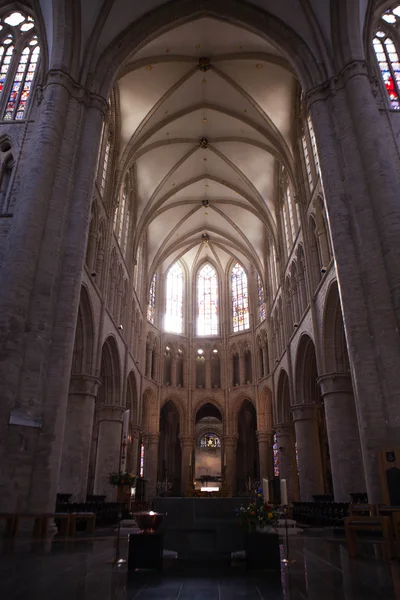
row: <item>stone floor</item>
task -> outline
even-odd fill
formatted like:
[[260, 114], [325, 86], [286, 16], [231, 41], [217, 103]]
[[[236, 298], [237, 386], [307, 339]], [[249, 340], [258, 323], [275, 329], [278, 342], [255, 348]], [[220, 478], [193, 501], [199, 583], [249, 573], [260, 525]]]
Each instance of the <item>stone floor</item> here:
[[[400, 564], [397, 560], [389, 562], [380, 559], [381, 544], [368, 544], [361, 546], [361, 558], [349, 560], [344, 542], [311, 533], [290, 539], [290, 555], [295, 561], [289, 568], [282, 567], [281, 578], [274, 578], [271, 573], [246, 571], [244, 565], [239, 562], [232, 567], [215, 564], [211, 565], [193, 565], [183, 564], [170, 556], [165, 559], [163, 574], [150, 571], [128, 574], [125, 567], [114, 568], [108, 563], [114, 555], [113, 540], [109, 532], [99, 532], [95, 538], [90, 539], [80, 538], [70, 541], [33, 542], [29, 539], [12, 543], [2, 541], [0, 560], [0, 598], [6, 600], [171, 600], [235, 600], [239, 599], [262, 600], [400, 600]], [[122, 555], [126, 554], [126, 542], [122, 547]]]

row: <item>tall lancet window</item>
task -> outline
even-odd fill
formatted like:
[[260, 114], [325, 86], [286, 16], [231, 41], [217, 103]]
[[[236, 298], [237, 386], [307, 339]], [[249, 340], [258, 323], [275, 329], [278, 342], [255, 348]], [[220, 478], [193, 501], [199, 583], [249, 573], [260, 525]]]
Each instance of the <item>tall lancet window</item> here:
[[153, 276], [149, 290], [148, 307], [147, 314], [147, 318], [150, 323], [154, 324], [155, 318], [156, 291], [156, 272]]
[[18, 11], [14, 11], [4, 16], [0, 21], [0, 96], [5, 95], [1, 100], [1, 111], [3, 120], [20, 120], [26, 118], [26, 112], [33, 87], [36, 72], [40, 56], [40, 48], [35, 31], [34, 19], [26, 14]]
[[266, 306], [264, 288], [260, 275], [258, 273], [257, 277], [258, 299], [258, 312], [259, 322], [263, 321], [266, 317]]
[[248, 289], [247, 275], [243, 267], [238, 263], [236, 263], [232, 270], [231, 278], [232, 290], [232, 301], [233, 323], [233, 331], [237, 332], [245, 330], [249, 328], [249, 312]]
[[395, 8], [388, 10], [382, 15], [382, 19], [385, 23], [382, 24], [382, 28], [377, 31], [373, 40], [373, 46], [386, 90], [389, 97], [391, 108], [395, 110], [400, 110], [400, 65], [399, 56], [394, 41], [395, 37], [391, 38], [386, 31], [392, 26], [397, 27], [400, 22], [400, 5]]
[[183, 293], [184, 275], [183, 270], [179, 263], [175, 263], [168, 271], [166, 286], [166, 303], [165, 326], [166, 331], [173, 333], [180, 334], [183, 332]]
[[211, 264], [207, 263], [198, 271], [197, 282], [197, 335], [203, 336], [214, 335], [218, 335], [218, 277], [216, 271]]

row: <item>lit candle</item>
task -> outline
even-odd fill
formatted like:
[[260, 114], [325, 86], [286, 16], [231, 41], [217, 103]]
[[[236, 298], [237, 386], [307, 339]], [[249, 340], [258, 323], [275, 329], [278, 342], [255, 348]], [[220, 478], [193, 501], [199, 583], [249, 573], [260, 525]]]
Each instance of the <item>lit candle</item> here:
[[282, 506], [286, 506], [288, 505], [287, 490], [287, 483], [286, 479], [281, 479], [280, 484], [281, 500], [281, 504]]
[[263, 479], [263, 492], [264, 500], [267, 502], [269, 502], [269, 480], [267, 479]]

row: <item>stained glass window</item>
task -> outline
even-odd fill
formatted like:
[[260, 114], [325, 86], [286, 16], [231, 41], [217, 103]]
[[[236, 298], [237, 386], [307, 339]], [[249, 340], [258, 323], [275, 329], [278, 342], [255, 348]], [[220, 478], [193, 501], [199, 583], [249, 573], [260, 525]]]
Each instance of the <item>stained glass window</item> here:
[[313, 185], [313, 179], [311, 166], [309, 153], [308, 149], [307, 140], [305, 135], [303, 135], [302, 138], [302, 143], [304, 158], [305, 163], [308, 182], [310, 190], [312, 189]]
[[274, 433], [273, 444], [273, 448], [274, 468], [274, 475], [275, 477], [279, 477], [280, 473], [279, 468], [279, 452], [276, 433]]
[[35, 36], [24, 49], [22, 52], [9, 96], [4, 115], [4, 120], [10, 120], [15, 119], [19, 120], [24, 118], [25, 113], [34, 77], [40, 54], [40, 49], [37, 38]]
[[258, 299], [258, 312], [259, 320], [262, 321], [266, 318], [266, 306], [264, 288], [261, 278], [258, 273], [257, 277]]
[[109, 160], [110, 156], [111, 144], [110, 140], [107, 140], [105, 147], [105, 151], [101, 179], [101, 194], [104, 195], [105, 188], [107, 179], [108, 168]]
[[170, 332], [178, 334], [181, 334], [183, 330], [183, 291], [184, 277], [183, 270], [179, 263], [175, 263], [168, 271], [166, 286], [166, 304], [165, 329]]
[[197, 281], [197, 334], [202, 336], [209, 335], [218, 335], [218, 278], [215, 269], [207, 262], [200, 270], [198, 274]]
[[143, 477], [144, 475], [144, 445], [142, 442], [140, 449], [140, 466], [139, 473], [140, 477]]
[[221, 442], [220, 438], [217, 434], [208, 432], [203, 435], [200, 441], [200, 447], [207, 448], [220, 448], [221, 446]]
[[0, 95], [2, 93], [11, 62], [14, 51], [13, 39], [11, 35], [10, 35], [5, 38], [0, 46]]
[[282, 209], [283, 221], [285, 238], [287, 254], [289, 254], [292, 246], [290, 233], [288, 220], [287, 213], [287, 208], [284, 203]]
[[117, 237], [119, 244], [121, 244], [123, 228], [125, 218], [126, 204], [126, 188], [127, 187], [123, 186], [121, 196], [120, 204], [118, 213], [117, 224], [116, 222], [117, 228]]
[[247, 275], [243, 267], [238, 263], [236, 263], [232, 270], [231, 278], [232, 288], [232, 301], [233, 323], [233, 331], [236, 332], [245, 330], [249, 328], [249, 312], [248, 289]]
[[147, 314], [147, 318], [150, 323], [154, 324], [155, 314], [156, 291], [156, 272], [153, 276], [149, 291], [148, 308]]
[[[398, 53], [392, 40], [383, 30], [378, 30], [373, 41], [373, 45], [375, 53], [379, 66], [385, 87], [389, 97], [391, 108], [395, 110], [400, 110], [400, 101], [399, 97], [400, 83], [400, 65]], [[387, 12], [381, 17], [386, 21], [390, 23], [394, 23], [398, 20], [395, 11], [400, 15], [400, 7]]]
[[319, 173], [319, 160], [317, 147], [315, 135], [312, 122], [310, 115], [307, 120], [312, 149], [313, 153], [314, 161], [317, 173]]

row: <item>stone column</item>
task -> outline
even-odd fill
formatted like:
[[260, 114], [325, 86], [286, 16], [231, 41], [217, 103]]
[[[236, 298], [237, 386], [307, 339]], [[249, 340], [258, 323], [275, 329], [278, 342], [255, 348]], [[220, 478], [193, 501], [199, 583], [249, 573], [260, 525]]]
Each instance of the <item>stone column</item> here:
[[132, 427], [132, 431], [131, 450], [130, 463], [132, 467], [132, 471], [134, 475], [139, 475], [139, 462], [140, 450], [139, 446], [141, 434], [141, 431], [139, 427]]
[[271, 432], [261, 431], [256, 432], [258, 443], [259, 456], [260, 476], [260, 480], [267, 479], [270, 481], [274, 478], [273, 462], [273, 447], [272, 449], [273, 441], [273, 435]]
[[245, 353], [241, 350], [239, 354], [239, 382], [241, 386], [246, 384], [245, 378], [246, 376], [245, 370], [246, 372], [245, 363]]
[[193, 483], [194, 475], [194, 460], [193, 451], [195, 443], [195, 439], [191, 436], [185, 436], [180, 436], [181, 450], [181, 492], [183, 495], [187, 491], [188, 487], [192, 487]]
[[177, 384], [177, 357], [174, 351], [173, 351], [171, 355], [171, 386], [176, 388]]
[[147, 499], [150, 501], [156, 496], [158, 471], [158, 453], [160, 433], [148, 433], [143, 436], [144, 450], [144, 479], [147, 480]]
[[[22, 511], [53, 512], [58, 487], [74, 340], [90, 216], [95, 171], [103, 117], [107, 107], [106, 101], [90, 93], [62, 71], [54, 69], [47, 74], [33, 131], [24, 151], [28, 159], [21, 162], [19, 176], [22, 183], [17, 206], [9, 229], [0, 282], [0, 327], [4, 352], [0, 364], [2, 399], [0, 406], [0, 511], [5, 512]], [[26, 419], [32, 426], [8, 425], [13, 414]]]
[[324, 493], [324, 487], [321, 454], [317, 416], [318, 408], [317, 404], [304, 404], [291, 407], [295, 427], [299, 467], [300, 497], [301, 501], [311, 501], [313, 495], [320, 495]]
[[73, 502], [86, 502], [90, 451], [92, 437], [95, 400], [100, 379], [87, 375], [72, 375], [70, 383], [62, 456], [59, 491], [61, 493], [71, 493]]
[[145, 373], [146, 377], [151, 378], [152, 370], [152, 350], [150, 346], [146, 345], [146, 356]]
[[270, 372], [269, 357], [268, 352], [267, 345], [264, 343], [262, 347], [262, 358], [263, 362], [264, 376], [268, 375]]
[[223, 451], [225, 456], [222, 456], [222, 465], [226, 462], [224, 469], [225, 473], [225, 480], [228, 487], [232, 495], [235, 496], [237, 489], [236, 459], [236, 451], [238, 436], [225, 436], [223, 440]]
[[211, 384], [211, 360], [209, 354], [205, 357], [205, 385], [206, 389], [210, 389], [212, 387]]
[[346, 502], [350, 501], [349, 493], [366, 492], [366, 487], [355, 403], [350, 374], [333, 373], [322, 376], [319, 380], [325, 407], [325, 414], [330, 454], [330, 459], [335, 500], [337, 502]]
[[123, 414], [126, 408], [119, 406], [99, 406], [97, 409], [98, 431], [97, 451], [96, 458], [95, 472], [94, 493], [101, 495], [106, 495], [108, 501], [116, 499], [116, 493], [113, 487], [109, 483], [109, 477], [110, 473], [118, 471], [120, 467], [121, 446], [122, 438], [122, 430]]
[[280, 479], [285, 479], [287, 483], [287, 487], [288, 501], [290, 502], [299, 500], [298, 485], [298, 479], [296, 458], [295, 445], [293, 437], [292, 425], [282, 423], [275, 426], [276, 437], [278, 449], [279, 467], [279, 471]]
[[398, 154], [391, 134], [385, 135], [387, 124], [379, 114], [365, 63], [356, 61], [344, 69], [337, 79], [339, 85], [314, 90], [307, 98], [317, 142], [338, 279], [342, 310], [354, 389], [367, 490], [370, 503], [382, 502], [378, 456], [381, 449], [398, 443], [400, 436], [400, 355], [398, 331], [400, 314], [399, 244], [400, 226], [398, 194]]

